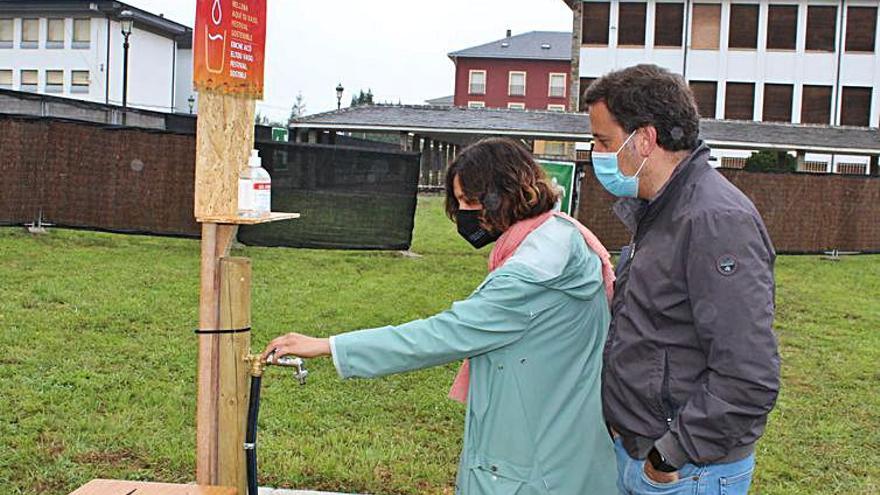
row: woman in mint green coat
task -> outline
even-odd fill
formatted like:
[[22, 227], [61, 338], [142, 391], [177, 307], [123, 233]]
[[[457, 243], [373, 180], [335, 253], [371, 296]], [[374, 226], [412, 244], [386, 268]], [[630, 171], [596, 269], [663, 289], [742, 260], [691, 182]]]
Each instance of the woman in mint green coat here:
[[267, 347], [263, 358], [270, 354], [312, 357], [330, 354], [341, 378], [372, 378], [469, 359], [456, 384], [466, 384], [467, 407], [463, 450], [460, 458], [456, 493], [463, 495], [616, 495], [616, 463], [613, 447], [602, 417], [600, 386], [602, 350], [610, 318], [606, 288], [612, 282], [607, 252], [587, 230], [570, 217], [552, 212], [557, 195], [527, 150], [511, 140], [485, 139], [461, 151], [447, 174], [447, 211], [457, 224], [459, 233], [477, 248], [498, 240], [490, 259], [491, 272], [469, 297], [436, 316], [394, 326], [350, 332], [323, 339], [292, 333], [276, 338]]

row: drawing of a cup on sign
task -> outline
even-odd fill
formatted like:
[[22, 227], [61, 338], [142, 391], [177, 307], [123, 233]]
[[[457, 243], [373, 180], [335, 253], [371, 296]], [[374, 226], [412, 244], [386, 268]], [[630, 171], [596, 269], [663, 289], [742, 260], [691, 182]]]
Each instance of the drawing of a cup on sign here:
[[214, 0], [211, 12], [211, 21], [206, 27], [205, 31], [206, 67], [209, 72], [218, 74], [223, 72], [225, 61], [225, 55], [226, 51], [225, 46], [226, 31], [222, 29], [223, 12], [221, 5], [221, 0]]

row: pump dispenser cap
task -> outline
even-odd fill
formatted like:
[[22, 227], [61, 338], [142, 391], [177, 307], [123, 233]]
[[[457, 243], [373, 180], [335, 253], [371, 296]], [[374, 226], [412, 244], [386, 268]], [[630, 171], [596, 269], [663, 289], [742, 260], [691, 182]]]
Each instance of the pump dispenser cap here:
[[249, 160], [249, 167], [254, 168], [261, 167], [261, 159], [259, 155], [259, 151], [255, 149], [251, 151], [251, 154]]

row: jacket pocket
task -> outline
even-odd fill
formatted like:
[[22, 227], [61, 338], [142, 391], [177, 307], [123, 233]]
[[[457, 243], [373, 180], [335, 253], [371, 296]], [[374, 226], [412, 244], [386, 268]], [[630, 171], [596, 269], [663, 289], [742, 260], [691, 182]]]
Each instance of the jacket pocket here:
[[[647, 380], [645, 392], [644, 392], [655, 418], [660, 419], [662, 418], [665, 426], [667, 417], [666, 407], [664, 403], [664, 385], [667, 379], [667, 368], [666, 355], [665, 350], [654, 353], [650, 362], [650, 367], [646, 369]], [[662, 434], [663, 432], [657, 430], [656, 434]]]
[[527, 407], [521, 394], [516, 374], [522, 372], [516, 368], [523, 366], [506, 349], [487, 354], [490, 378], [487, 385], [490, 389], [488, 396], [490, 402], [477, 427], [472, 432], [475, 440], [474, 451], [485, 458], [502, 460], [512, 466], [532, 466], [535, 462], [536, 443], [534, 437], [536, 430], [526, 411]]
[[505, 461], [478, 455], [475, 464], [470, 468], [473, 484], [478, 487], [477, 493], [486, 493], [510, 495], [515, 495], [519, 493], [521, 488], [528, 482], [531, 469], [515, 465]]
[[473, 483], [477, 488], [474, 493], [486, 494], [513, 495], [517, 495], [524, 484], [524, 481], [509, 478], [499, 474], [483, 468], [474, 468], [472, 471]]

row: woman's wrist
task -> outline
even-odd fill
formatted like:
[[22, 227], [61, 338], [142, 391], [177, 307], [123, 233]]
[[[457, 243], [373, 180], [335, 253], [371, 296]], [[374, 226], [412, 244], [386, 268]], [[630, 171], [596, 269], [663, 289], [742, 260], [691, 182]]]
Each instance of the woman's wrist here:
[[328, 338], [316, 338], [316, 347], [317, 355], [328, 355], [328, 356], [332, 354], [331, 350], [330, 339]]

